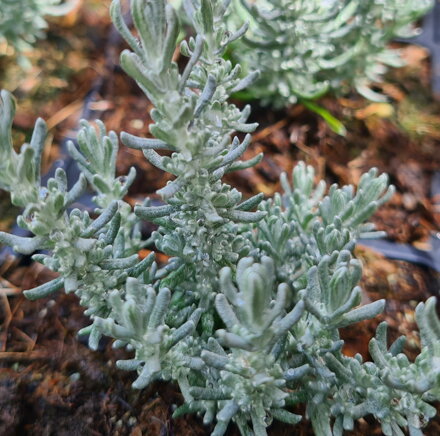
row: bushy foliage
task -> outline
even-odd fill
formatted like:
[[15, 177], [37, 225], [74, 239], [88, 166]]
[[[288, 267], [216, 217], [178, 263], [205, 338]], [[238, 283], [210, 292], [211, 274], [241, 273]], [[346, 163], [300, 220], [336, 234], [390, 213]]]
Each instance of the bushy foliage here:
[[[241, 80], [240, 66], [222, 58], [229, 45], [244, 35], [245, 27], [232, 34], [224, 24], [229, 1], [207, 0], [186, 0], [197, 34], [180, 43], [180, 51], [188, 60], [182, 71], [172, 59], [180, 36], [175, 10], [163, 0], [132, 0], [131, 9], [137, 37], [132, 34], [123, 20], [119, 0], [112, 1], [112, 20], [131, 48], [121, 54], [121, 64], [154, 105], [150, 130], [155, 138], [141, 138], [122, 132], [121, 139], [126, 146], [138, 148], [153, 165], [172, 174], [175, 178], [159, 191], [164, 205], [154, 206], [146, 202], [132, 210], [123, 199], [136, 174], [132, 169], [126, 177], [115, 177], [118, 137], [98, 122], [98, 130], [85, 121], [78, 136], [78, 148], [73, 144], [68, 148], [83, 172], [76, 184], [68, 190], [65, 172], [60, 168], [45, 187], [41, 186], [39, 163], [46, 133], [44, 121], [38, 119], [31, 141], [15, 153], [10, 134], [15, 105], [10, 93], [1, 92], [0, 121], [0, 187], [9, 191], [13, 203], [25, 208], [17, 222], [35, 236], [27, 238], [0, 232], [0, 241], [25, 254], [44, 249], [48, 254], [35, 254], [33, 258], [60, 274], [59, 278], [24, 293], [30, 300], [47, 296], [61, 288], [77, 294], [92, 323], [79, 333], [89, 334], [89, 345], [96, 350], [101, 334], [115, 338], [114, 347], [126, 347], [134, 357], [116, 362], [119, 368], [136, 372], [133, 388], [142, 389], [156, 379], [177, 381], [185, 401], [175, 412], [175, 417], [191, 411], [201, 414], [205, 423], [215, 423], [212, 435], [223, 436], [232, 420], [244, 435], [262, 436], [274, 418], [293, 425], [302, 420], [290, 407], [303, 402], [317, 435], [336, 435], [353, 428], [355, 420], [370, 414], [380, 421], [385, 435], [402, 435], [406, 426], [412, 435], [421, 435], [421, 428], [436, 412], [429, 403], [440, 398], [440, 326], [433, 297], [416, 308], [423, 349], [414, 363], [403, 354], [404, 337], [388, 346], [385, 323], [380, 325], [370, 347], [373, 362], [364, 362], [358, 354], [353, 358], [343, 355], [339, 329], [378, 315], [384, 308], [384, 299], [361, 306], [361, 263], [352, 255], [358, 236], [374, 236], [374, 226], [363, 223], [394, 193], [385, 176], [373, 169], [363, 176], [356, 192], [352, 186], [326, 188], [322, 181], [315, 185], [314, 169], [301, 163], [294, 169], [291, 184], [285, 174], [281, 180], [284, 192], [264, 201], [262, 194], [243, 201], [242, 194], [223, 181], [225, 173], [255, 165], [262, 157], [241, 161], [256, 125], [247, 122], [250, 108], [240, 109], [228, 100], [230, 95], [252, 83], [255, 73]], [[71, 206], [89, 184], [95, 190], [96, 218]], [[164, 266], [157, 265], [153, 254], [140, 261], [137, 250], [151, 242], [170, 258]], [[139, 233], [140, 220], [147, 220], [159, 226], [149, 241], [142, 242]]]
[[254, 0], [236, 0], [235, 5], [239, 14], [231, 14], [229, 19], [234, 22], [246, 21], [250, 22], [250, 30], [233, 51], [234, 57], [243, 65], [250, 69], [259, 68], [262, 77], [251, 87], [250, 92], [265, 103], [280, 106], [296, 102], [298, 98], [313, 99], [328, 91], [343, 92], [351, 87], [370, 100], [384, 100], [383, 96], [371, 89], [372, 83], [380, 81], [388, 66], [395, 67], [404, 65], [398, 50], [386, 46], [393, 38], [400, 37], [408, 38], [416, 34], [414, 22], [433, 6], [433, 0]]
[[21, 53], [32, 48], [37, 39], [44, 38], [44, 30], [48, 27], [44, 17], [49, 15], [53, 16], [64, 15], [74, 6], [77, 0], [72, 0], [65, 3], [61, 0], [1, 0], [0, 9], [0, 41], [12, 47], [16, 52]]

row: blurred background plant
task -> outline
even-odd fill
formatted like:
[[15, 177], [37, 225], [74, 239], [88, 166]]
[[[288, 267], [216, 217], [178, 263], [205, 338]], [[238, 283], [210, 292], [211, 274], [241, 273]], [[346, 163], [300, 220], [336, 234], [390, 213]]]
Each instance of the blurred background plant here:
[[252, 70], [259, 69], [261, 73], [260, 80], [250, 89], [250, 96], [261, 99], [262, 103], [279, 107], [296, 102], [300, 99], [314, 99], [330, 91], [341, 95], [354, 89], [369, 100], [384, 101], [385, 97], [371, 88], [381, 80], [388, 67], [398, 67], [404, 65], [399, 50], [388, 47], [388, 43], [397, 38], [410, 38], [418, 33], [414, 22], [426, 13], [434, 4], [433, 0], [339, 0], [235, 0], [235, 12], [230, 14], [230, 21], [238, 25], [244, 21], [249, 23], [250, 32], [237, 44], [231, 55]]
[[31, 50], [37, 40], [45, 37], [45, 32], [48, 26], [45, 18], [48, 16], [61, 16], [66, 14], [74, 8], [80, 0], [2, 0], [0, 7], [0, 55], [18, 53], [17, 61], [24, 67], [31, 67], [24, 53]]

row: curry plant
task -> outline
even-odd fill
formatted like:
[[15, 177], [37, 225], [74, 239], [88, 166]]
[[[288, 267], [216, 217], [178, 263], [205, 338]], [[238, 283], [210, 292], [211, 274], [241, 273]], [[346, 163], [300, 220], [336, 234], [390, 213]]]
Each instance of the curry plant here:
[[238, 14], [231, 14], [229, 19], [233, 22], [250, 21], [250, 31], [233, 50], [233, 56], [241, 63], [251, 69], [257, 67], [261, 70], [261, 77], [250, 89], [251, 94], [272, 105], [281, 106], [296, 102], [298, 98], [315, 99], [330, 90], [339, 92], [353, 88], [368, 99], [382, 101], [384, 97], [371, 89], [371, 85], [380, 81], [388, 66], [395, 67], [404, 65], [398, 50], [386, 46], [394, 38], [408, 38], [417, 33], [412, 23], [427, 12], [434, 5], [432, 0], [294, 0], [236, 0], [235, 4]]
[[26, 60], [22, 54], [24, 52], [32, 49], [37, 40], [44, 37], [44, 32], [47, 27], [46, 16], [59, 16], [67, 13], [77, 4], [77, 0], [72, 0], [65, 2], [61, 0], [1, 0], [0, 11], [0, 43], [3, 43], [12, 48], [19, 54], [19, 61], [27, 66]]
[[[131, 5], [135, 34], [125, 24], [118, 0], [112, 1], [112, 20], [131, 48], [121, 54], [121, 64], [154, 105], [149, 139], [121, 133], [121, 140], [127, 146], [140, 149], [151, 163], [175, 177], [158, 191], [163, 204], [151, 205], [148, 200], [132, 209], [123, 199], [135, 177], [134, 169], [121, 178], [114, 173], [119, 139], [100, 122], [95, 126], [83, 121], [77, 143], [68, 147], [83, 173], [73, 187], [67, 186], [66, 175], [60, 168], [44, 187], [40, 177], [40, 160], [46, 134], [45, 122], [38, 120], [31, 140], [16, 152], [10, 139], [15, 103], [9, 92], [1, 93], [0, 118], [0, 187], [10, 192], [13, 203], [25, 209], [17, 222], [34, 236], [20, 237], [0, 232], [0, 241], [28, 254], [41, 250], [33, 258], [59, 273], [59, 278], [24, 293], [30, 300], [47, 296], [62, 288], [77, 294], [92, 323], [79, 333], [89, 334], [89, 345], [96, 350], [101, 334], [115, 338], [114, 347], [125, 347], [132, 355], [115, 363], [123, 370], [135, 372], [133, 387], [141, 390], [155, 380], [177, 381], [184, 399], [173, 415], [196, 412], [213, 425], [212, 436], [223, 436], [232, 422], [246, 435], [264, 436], [273, 419], [294, 425], [303, 418], [291, 408], [302, 403], [317, 435], [340, 435], [362, 417], [370, 414], [380, 421], [385, 435], [400, 435], [405, 427], [415, 436], [436, 411], [430, 404], [439, 398], [440, 325], [433, 298], [417, 306], [416, 317], [421, 332], [422, 350], [414, 363], [403, 354], [404, 337], [388, 346], [386, 324], [381, 324], [369, 345], [373, 363], [343, 354], [339, 329], [376, 316], [385, 308], [384, 299], [361, 306], [361, 264], [352, 254], [358, 236], [376, 236], [373, 225], [364, 223], [393, 193], [386, 176], [373, 169], [363, 176], [356, 191], [352, 186], [327, 188], [323, 181], [316, 183], [313, 168], [301, 163], [293, 170], [292, 181], [282, 175], [283, 192], [263, 201], [262, 194], [244, 200], [241, 193], [222, 180], [226, 173], [255, 165], [261, 158], [260, 154], [247, 161], [240, 160], [249, 144], [256, 125], [247, 121], [251, 108], [240, 109], [228, 100], [230, 95], [250, 85], [258, 76], [254, 72], [242, 79], [240, 68], [222, 57], [229, 46], [244, 35], [247, 25], [232, 33], [226, 26], [229, 1], [187, 0], [185, 5], [197, 33], [179, 42], [179, 26], [174, 9], [163, 0], [132, 0]], [[72, 207], [87, 185], [95, 191], [96, 209], [93, 214]], [[136, 253], [148, 243], [169, 257], [163, 266], [155, 262], [153, 254], [141, 260]], [[158, 225], [148, 242], [143, 241], [138, 230], [142, 219]], [[177, 47], [187, 61], [181, 70], [173, 59]]]

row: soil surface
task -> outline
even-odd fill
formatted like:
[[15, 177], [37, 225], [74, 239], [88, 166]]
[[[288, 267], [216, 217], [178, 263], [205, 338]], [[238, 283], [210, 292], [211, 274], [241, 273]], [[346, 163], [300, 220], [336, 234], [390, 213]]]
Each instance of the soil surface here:
[[[88, 323], [75, 296], [58, 293], [54, 298], [28, 302], [21, 293], [54, 277], [53, 273], [23, 257], [10, 257], [0, 268], [0, 435], [52, 435], [56, 436], [147, 435], [205, 436], [211, 432], [196, 415], [172, 420], [172, 411], [182, 400], [177, 387], [171, 384], [156, 383], [141, 392], [132, 389], [133, 374], [117, 370], [114, 362], [129, 355], [126, 351], [111, 349], [111, 340], [104, 340], [99, 351], [91, 351], [75, 334]], [[430, 65], [428, 52], [418, 46], [401, 46], [408, 66], [390, 72], [378, 89], [388, 97], [388, 103], [371, 103], [357, 95], [328, 96], [318, 102], [346, 125], [348, 134], [342, 137], [333, 132], [319, 116], [300, 105], [276, 112], [252, 102], [252, 121], [258, 121], [259, 127], [247, 152], [250, 157], [263, 150], [265, 157], [259, 166], [230, 176], [228, 181], [249, 196], [260, 191], [269, 196], [280, 189], [278, 180], [282, 171], [290, 173], [297, 161], [304, 160], [315, 167], [318, 175], [329, 183], [357, 184], [362, 173], [373, 166], [388, 174], [398, 191], [391, 201], [380, 209], [373, 219], [378, 229], [387, 231], [390, 240], [410, 244], [421, 249], [430, 249], [429, 238], [440, 230], [440, 193], [431, 193], [430, 186], [433, 175], [440, 170], [440, 103], [432, 98], [430, 87]], [[52, 144], [46, 147], [43, 164], [46, 170], [59, 155], [59, 145], [64, 137], [74, 133], [90, 90], [94, 91], [91, 108], [94, 117], [103, 120], [108, 128], [119, 132], [123, 130], [139, 136], [148, 134], [150, 104], [135, 84], [118, 68], [118, 55], [124, 45], [112, 29], [108, 17], [108, 1], [87, 0], [66, 17], [51, 21], [47, 40], [41, 42], [29, 56], [33, 67], [23, 72], [15, 66], [13, 57], [0, 56], [0, 87], [13, 91], [18, 100], [18, 110], [14, 125], [14, 138], [19, 145], [28, 139], [38, 115], [48, 120]], [[365, 265], [362, 283], [365, 302], [387, 297], [386, 311], [377, 319], [362, 323], [342, 332], [346, 354], [353, 355], [358, 352], [368, 359], [368, 343], [378, 323], [384, 319], [389, 323], [391, 340], [403, 334], [409, 338], [406, 353], [413, 358], [419, 350], [419, 339], [414, 320], [414, 309], [418, 302], [438, 293], [439, 278], [437, 273], [424, 267], [402, 261], [389, 260], [368, 248], [359, 246], [356, 253]], [[136, 167], [138, 176], [129, 193], [129, 200], [134, 202], [164, 185], [168, 177], [149, 164], [138, 151], [121, 147], [117, 170], [124, 175], [132, 165]], [[0, 230], [10, 229], [19, 210], [12, 208], [6, 193], [0, 193]], [[305, 419], [295, 428], [275, 423], [268, 431], [272, 436], [313, 434], [309, 422]], [[351, 435], [381, 435], [380, 426], [371, 418], [359, 420]], [[426, 435], [440, 434], [440, 417], [436, 417], [424, 431]], [[238, 431], [232, 426], [227, 435], [238, 436]]]

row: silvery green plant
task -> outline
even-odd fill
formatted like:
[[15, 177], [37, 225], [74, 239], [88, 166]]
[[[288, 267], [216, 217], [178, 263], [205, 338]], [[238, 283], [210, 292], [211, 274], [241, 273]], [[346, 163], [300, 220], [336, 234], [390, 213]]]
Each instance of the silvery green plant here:
[[[61, 0], [2, 0], [0, 6], [0, 41], [13, 48], [16, 52], [20, 54], [31, 49], [38, 39], [44, 38], [47, 23], [45, 19], [46, 16], [60, 16], [65, 14], [71, 10], [77, 2], [77, 0], [72, 0], [65, 2]], [[23, 63], [25, 58], [21, 56], [20, 59]]]
[[[222, 180], [225, 173], [254, 165], [261, 157], [240, 161], [256, 125], [248, 122], [249, 108], [240, 109], [229, 101], [229, 96], [257, 79], [255, 73], [241, 80], [240, 69], [222, 58], [229, 45], [244, 35], [246, 26], [233, 34], [224, 26], [229, 3], [216, 0], [187, 0], [185, 5], [197, 33], [179, 43], [179, 26], [174, 9], [163, 0], [131, 0], [135, 36], [124, 22], [119, 1], [112, 1], [112, 20], [131, 48], [121, 54], [121, 64], [154, 105], [150, 130], [154, 138], [141, 138], [122, 132], [122, 143], [140, 150], [157, 167], [174, 175], [174, 179], [158, 191], [163, 205], [144, 203], [132, 209], [123, 199], [135, 176], [134, 169], [122, 178], [114, 173], [119, 138], [98, 122], [96, 127], [82, 121], [77, 144], [68, 146], [83, 173], [73, 187], [68, 187], [64, 171], [59, 169], [45, 187], [41, 186], [40, 161], [46, 134], [44, 121], [38, 119], [31, 141], [15, 152], [10, 138], [15, 102], [9, 93], [2, 91], [0, 109], [0, 187], [10, 192], [12, 203], [25, 208], [17, 223], [35, 235], [27, 238], [0, 232], [0, 241], [28, 254], [44, 249], [33, 258], [60, 274], [58, 279], [24, 293], [30, 299], [48, 296], [60, 288], [77, 294], [92, 322], [80, 333], [89, 334], [89, 345], [96, 350], [101, 334], [115, 338], [114, 347], [124, 347], [133, 355], [115, 363], [120, 369], [136, 372], [133, 388], [142, 389], [157, 379], [177, 381], [185, 402], [175, 410], [175, 416], [191, 412], [202, 414], [204, 423], [212, 425], [212, 436], [223, 436], [233, 421], [244, 435], [264, 436], [273, 419], [294, 425], [303, 418], [291, 409], [301, 403], [318, 436], [337, 435], [353, 428], [355, 420], [370, 414], [380, 421], [385, 435], [403, 435], [404, 427], [416, 436], [436, 411], [430, 404], [440, 398], [440, 325], [433, 298], [418, 305], [416, 313], [423, 350], [413, 363], [402, 353], [405, 337], [388, 346], [386, 324], [381, 324], [370, 344], [371, 362], [343, 355], [339, 329], [376, 316], [385, 308], [384, 299], [361, 306], [361, 264], [352, 254], [358, 236], [375, 236], [374, 227], [364, 222], [394, 193], [385, 176], [373, 169], [363, 176], [357, 189], [315, 183], [314, 169], [301, 163], [294, 169], [291, 183], [282, 175], [283, 193], [264, 201], [261, 194], [243, 201], [241, 194]], [[87, 185], [96, 192], [94, 214], [73, 207]], [[136, 252], [150, 242], [170, 258], [163, 266], [155, 263], [153, 254], [140, 261]], [[142, 219], [159, 226], [148, 241], [142, 241], [138, 231]], [[188, 61], [181, 71], [173, 59], [177, 46]]]
[[[152, 256], [139, 263], [137, 253], [142, 244], [140, 237], [139, 220], [131, 213], [129, 205], [122, 200], [135, 176], [134, 168], [125, 179], [114, 175], [118, 144], [116, 136], [112, 131], [107, 137], [104, 125], [99, 124], [100, 132], [96, 132], [91, 126], [84, 124], [77, 137], [83, 154], [69, 146], [83, 171], [75, 185], [68, 189], [66, 172], [61, 168], [57, 169], [54, 176], [48, 180], [47, 186], [41, 186], [40, 163], [47, 132], [44, 120], [38, 119], [30, 142], [23, 145], [18, 153], [14, 150], [11, 138], [11, 130], [16, 103], [7, 91], [1, 91], [0, 130], [0, 149], [2, 160], [0, 167], [0, 187], [11, 193], [11, 200], [14, 205], [24, 208], [17, 220], [19, 226], [31, 232], [34, 237], [23, 237], [1, 233], [0, 240], [22, 253], [30, 254], [38, 250], [49, 250], [50, 254], [34, 254], [36, 259], [51, 269], [60, 273], [60, 277], [26, 293], [29, 299], [41, 298], [63, 287], [68, 292], [74, 292], [79, 296], [81, 304], [86, 305], [88, 315], [109, 315], [109, 308], [106, 302], [108, 284], [110, 288], [124, 285], [126, 277], [136, 277], [145, 273], [144, 268], [153, 264]], [[87, 188], [87, 180], [95, 189], [98, 218], [92, 219], [87, 212], [73, 207], [75, 202]], [[92, 341], [99, 337], [98, 331], [93, 329]]]
[[408, 38], [415, 35], [416, 31], [412, 23], [427, 12], [433, 5], [433, 0], [324, 0], [236, 0], [235, 5], [240, 14], [229, 16], [232, 22], [249, 21], [251, 29], [233, 51], [237, 60], [251, 69], [258, 67], [261, 73], [260, 79], [249, 89], [252, 95], [261, 99], [263, 103], [281, 107], [301, 99], [315, 99], [330, 90], [339, 93], [354, 88], [362, 95], [373, 101], [383, 101], [385, 97], [371, 89], [371, 85], [381, 81], [387, 67], [396, 67], [404, 65], [398, 49], [387, 48], [387, 44], [396, 37]]

